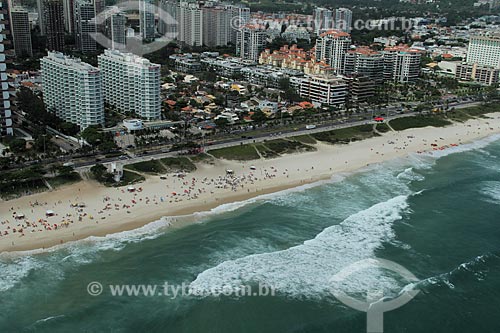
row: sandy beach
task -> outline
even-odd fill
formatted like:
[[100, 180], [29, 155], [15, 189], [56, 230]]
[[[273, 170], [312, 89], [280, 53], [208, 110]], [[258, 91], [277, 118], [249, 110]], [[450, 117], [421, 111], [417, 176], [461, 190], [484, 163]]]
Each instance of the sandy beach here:
[[[355, 171], [366, 166], [405, 156], [411, 153], [430, 154], [459, 146], [500, 132], [500, 113], [494, 113], [485, 118], [475, 119], [442, 128], [431, 127], [386, 133], [381, 136], [344, 145], [315, 144], [316, 151], [282, 156], [278, 158], [240, 162], [236, 161], [216, 160], [214, 164], [198, 163], [196, 171], [180, 177], [170, 173], [165, 180], [157, 176], [149, 176], [145, 182], [135, 185], [133, 191], [129, 191], [128, 187], [114, 188], [105, 187], [93, 181], [85, 181], [50, 192], [32, 195], [9, 201], [0, 201], [0, 252], [21, 251], [45, 248], [94, 236], [100, 236], [135, 229], [166, 216], [180, 216], [209, 210], [226, 203], [246, 200], [250, 198], [330, 178], [335, 174]], [[226, 170], [233, 170], [234, 175], [228, 175]], [[173, 228], [176, 222], [172, 218]]]

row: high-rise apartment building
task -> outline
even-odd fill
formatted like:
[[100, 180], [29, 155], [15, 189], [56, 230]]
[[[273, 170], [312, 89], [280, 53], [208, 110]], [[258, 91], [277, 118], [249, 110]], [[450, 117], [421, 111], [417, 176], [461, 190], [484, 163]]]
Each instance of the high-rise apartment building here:
[[9, 135], [13, 135], [13, 118], [10, 99], [10, 92], [7, 73], [7, 52], [10, 47], [10, 42], [8, 38], [9, 32], [8, 2], [1, 0], [0, 4], [0, 81], [0, 136]]
[[140, 35], [143, 40], [153, 40], [155, 37], [155, 9], [154, 5], [153, 0], [139, 0], [139, 13], [140, 31]]
[[97, 33], [97, 28], [96, 15], [95, 2], [92, 0], [74, 0], [75, 35], [76, 43], [79, 50], [83, 53], [88, 53], [95, 52], [97, 48], [96, 40], [91, 35]]
[[17, 6], [10, 9], [10, 23], [15, 53], [16, 57], [30, 57], [33, 55], [32, 50], [31, 35], [31, 31], [28, 16], [28, 11], [22, 7]]
[[239, 30], [238, 35], [236, 48], [236, 52], [238, 56], [242, 58], [251, 60], [258, 61], [260, 54], [264, 49], [266, 44], [266, 37], [267, 37], [265, 29], [258, 26], [251, 25], [247, 25]]
[[490, 66], [496, 68], [500, 68], [500, 34], [490, 34], [492, 35], [474, 36], [471, 37], [469, 43], [467, 57], [467, 63], [472, 64], [476, 63], [480, 65], [486, 66]]
[[126, 23], [127, 19], [125, 15], [119, 11], [118, 7], [110, 8], [105, 12], [104, 27], [104, 33], [111, 43], [110, 48], [113, 49], [124, 49], [126, 45]]
[[384, 58], [382, 53], [372, 50], [367, 47], [359, 47], [354, 50], [350, 50], [346, 53], [344, 74], [349, 75], [355, 74], [359, 76], [365, 76], [378, 83], [383, 82], [384, 64]]
[[384, 80], [402, 83], [409, 83], [414, 82], [418, 79], [420, 72], [421, 51], [409, 47], [405, 45], [400, 46], [386, 48], [383, 52], [384, 57]]
[[72, 34], [75, 32], [75, 28], [74, 7], [74, 0], [63, 0], [64, 21], [64, 23], [65, 29], [67, 33]]
[[203, 46], [203, 17], [202, 10], [198, 3], [188, 2], [180, 2], [179, 19], [179, 31], [178, 40], [190, 46]]
[[313, 12], [313, 26], [314, 32], [319, 36], [322, 32], [330, 30], [334, 28], [334, 13], [332, 10], [320, 7], [316, 7]]
[[43, 0], [42, 4], [43, 8], [43, 23], [45, 27], [45, 32], [47, 39], [47, 49], [50, 51], [64, 51], [64, 25], [63, 4], [61, 0]]
[[103, 88], [105, 101], [125, 113], [133, 114], [147, 120], [156, 120], [161, 118], [160, 81], [160, 65], [152, 63], [146, 59], [130, 53], [125, 53], [115, 50], [105, 50], [104, 53], [98, 56], [99, 67], [102, 72], [103, 78]]
[[331, 30], [321, 34], [316, 41], [316, 61], [323, 61], [329, 65], [335, 70], [337, 74], [343, 74], [345, 67], [345, 60], [346, 54], [351, 45], [351, 37], [348, 33], [338, 30]]
[[231, 26], [232, 12], [229, 7], [221, 6], [214, 6], [208, 7], [206, 6], [202, 8], [203, 16], [203, 44], [210, 47], [219, 46], [224, 46], [230, 43], [232, 30]]
[[335, 29], [350, 33], [352, 29], [352, 11], [346, 8], [340, 8], [335, 10], [335, 19], [334, 23]]
[[158, 27], [158, 31], [161, 36], [168, 36], [173, 39], [177, 37], [179, 31], [178, 27], [179, 23], [178, 21], [180, 16], [180, 3], [175, 0], [160, 0], [160, 9]]
[[49, 52], [47, 57], [41, 58], [42, 86], [44, 102], [48, 111], [53, 112], [60, 118], [66, 121], [78, 125], [82, 130], [93, 125], [104, 125], [104, 106], [101, 73], [99, 69], [81, 61], [80, 59], [66, 56], [58, 52]]
[[237, 38], [239, 29], [250, 23], [250, 8], [243, 5], [227, 5], [226, 7], [230, 14], [229, 22], [230, 28], [230, 41], [233, 45], [237, 45]]
[[37, 24], [40, 30], [40, 35], [44, 36], [46, 33], [45, 29], [46, 27], [45, 23], [44, 22], [44, 0], [36, 0], [36, 8], [38, 16], [37, 20]]

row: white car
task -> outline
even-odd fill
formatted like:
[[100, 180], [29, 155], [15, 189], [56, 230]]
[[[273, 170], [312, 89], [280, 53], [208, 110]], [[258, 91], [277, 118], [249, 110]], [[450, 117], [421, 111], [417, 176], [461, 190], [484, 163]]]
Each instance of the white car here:
[[306, 129], [308, 130], [317, 128], [316, 127], [316, 125], [306, 125]]

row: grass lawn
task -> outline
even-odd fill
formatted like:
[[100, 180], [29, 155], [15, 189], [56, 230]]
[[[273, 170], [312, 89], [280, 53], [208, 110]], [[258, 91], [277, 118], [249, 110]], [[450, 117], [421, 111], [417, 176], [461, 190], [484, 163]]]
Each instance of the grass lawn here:
[[187, 172], [191, 172], [196, 170], [196, 166], [186, 157], [168, 157], [160, 160], [165, 166], [168, 173], [169, 172], [178, 172], [182, 171]]
[[324, 132], [312, 134], [312, 135], [316, 140], [332, 143], [348, 143], [354, 141], [361, 140], [377, 136], [377, 134], [373, 132], [373, 127], [370, 123], [365, 125], [362, 125], [353, 127], [345, 128]]
[[485, 114], [490, 113], [496, 112], [500, 112], [500, 105], [498, 104], [489, 103], [489, 104], [458, 109], [451, 111], [449, 111], [445, 114], [448, 118], [454, 121], [464, 122], [465, 121], [477, 117], [485, 117]]
[[208, 151], [210, 154], [217, 158], [225, 159], [230, 160], [252, 160], [259, 159], [260, 157], [254, 147], [254, 145], [239, 145], [241, 146], [236, 146], [218, 149]]
[[316, 144], [317, 142], [312, 136], [308, 135], [302, 135], [298, 136], [292, 137], [290, 139], [301, 142], [301, 143], [308, 144]]
[[420, 128], [429, 126], [436, 127], [443, 127], [451, 124], [451, 122], [443, 117], [438, 115], [419, 115], [412, 117], [407, 117], [394, 119], [390, 121], [390, 124], [393, 129], [397, 131], [400, 131], [411, 128]]
[[286, 140], [282, 139], [278, 139], [276, 140], [266, 141], [264, 144], [266, 147], [278, 154], [282, 154], [293, 153], [303, 151], [310, 151], [315, 150], [315, 148], [297, 141]]
[[376, 130], [381, 133], [386, 133], [390, 131], [390, 130], [389, 126], [385, 123], [378, 123], [376, 126]]
[[259, 152], [262, 156], [263, 157], [268, 159], [270, 158], [274, 158], [280, 156], [276, 152], [272, 150], [262, 143], [257, 143], [259, 144], [255, 144], [255, 146]]
[[157, 160], [152, 160], [148, 161], [140, 162], [132, 164], [126, 165], [125, 164], [124, 168], [142, 173], [151, 174], [158, 174], [165, 173], [166, 171], [165, 167]]

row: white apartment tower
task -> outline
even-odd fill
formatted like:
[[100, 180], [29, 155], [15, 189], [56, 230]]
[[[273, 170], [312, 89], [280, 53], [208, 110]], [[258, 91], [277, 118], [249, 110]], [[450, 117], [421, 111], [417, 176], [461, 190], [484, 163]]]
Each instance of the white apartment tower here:
[[237, 42], [236, 49], [237, 55], [243, 59], [247, 59], [251, 60], [258, 61], [261, 52], [264, 50], [266, 42], [266, 37], [267, 37], [265, 29], [256, 26], [250, 25], [246, 25], [238, 31]]
[[500, 34], [493, 34], [491, 35], [477, 36], [473, 36], [470, 38], [467, 56], [467, 63], [472, 64], [476, 63], [483, 66], [490, 66], [494, 68], [500, 68]]
[[179, 31], [178, 40], [190, 46], [203, 46], [203, 18], [202, 9], [200, 8], [198, 3], [186, 2], [180, 2], [179, 17], [178, 19], [179, 23]]
[[350, 33], [352, 29], [352, 11], [346, 8], [340, 8], [335, 10], [335, 29]]
[[31, 31], [28, 16], [28, 11], [22, 7], [17, 6], [10, 9], [10, 22], [12, 34], [15, 53], [17, 57], [30, 57], [33, 55], [32, 50], [31, 35]]
[[325, 62], [329, 65], [339, 74], [343, 74], [345, 67], [345, 60], [346, 54], [351, 45], [351, 37], [348, 33], [338, 30], [330, 30], [320, 35], [316, 42], [316, 60]]
[[60, 118], [66, 121], [78, 125], [82, 130], [93, 125], [104, 125], [104, 104], [101, 77], [101, 73], [99, 69], [81, 61], [80, 59], [66, 56], [58, 52], [49, 52], [48, 55], [41, 59], [42, 86], [44, 102], [48, 111], [53, 112]]
[[8, 77], [6, 72], [7, 68], [6, 61], [6, 50], [8, 46], [7, 34], [9, 33], [8, 13], [7, 12], [8, 7], [6, 1], [2, 0], [0, 2], [0, 79], [0, 130], [0, 136], [9, 135], [13, 135], [13, 124], [9, 90]]
[[103, 78], [103, 89], [105, 101], [125, 113], [135, 114], [140, 117], [147, 120], [157, 120], [161, 118], [160, 81], [160, 65], [155, 64], [146, 59], [130, 53], [125, 53], [115, 50], [105, 50], [104, 53], [98, 56], [99, 67], [102, 72]]
[[155, 37], [155, 9], [154, 5], [153, 0], [139, 0], [139, 10], [140, 32], [141, 38], [144, 40], [153, 40]]
[[418, 50], [409, 48], [408, 46], [402, 45], [404, 46], [399, 46], [387, 48], [382, 52], [384, 56], [384, 80], [402, 83], [408, 83], [415, 82], [418, 78], [420, 74], [420, 70], [421, 52]]

